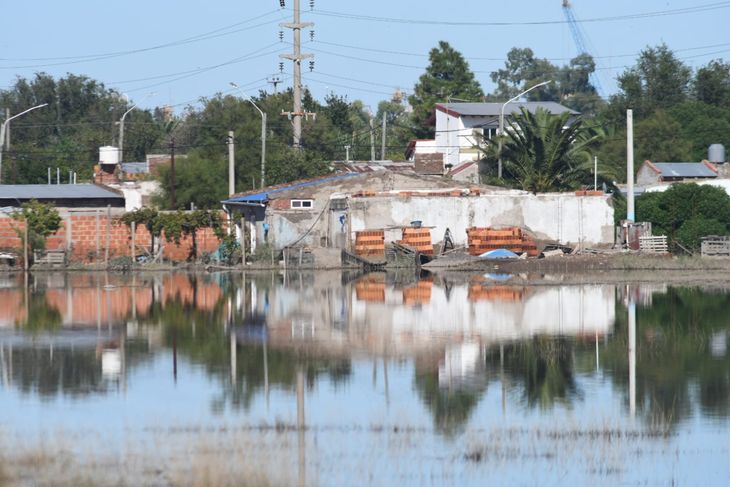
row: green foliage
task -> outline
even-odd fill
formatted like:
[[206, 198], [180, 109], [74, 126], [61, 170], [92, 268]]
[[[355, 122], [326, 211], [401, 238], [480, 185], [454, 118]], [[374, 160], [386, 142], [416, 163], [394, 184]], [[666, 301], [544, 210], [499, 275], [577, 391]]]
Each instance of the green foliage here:
[[225, 233], [223, 220], [220, 213], [216, 211], [200, 210], [185, 212], [179, 210], [175, 212], [160, 212], [153, 208], [144, 208], [125, 213], [118, 220], [131, 228], [133, 222], [137, 225], [144, 225], [152, 236], [157, 240], [164, 233], [166, 239], [179, 245], [183, 237], [191, 236], [192, 244], [189, 260], [197, 259], [197, 232], [204, 228], [211, 228], [219, 239], [223, 239]]
[[417, 138], [433, 137], [435, 121], [433, 115], [434, 105], [450, 98], [456, 98], [471, 101], [480, 101], [484, 96], [482, 89], [474, 74], [470, 69], [468, 63], [461, 54], [444, 41], [440, 41], [437, 47], [432, 49], [429, 54], [430, 63], [426, 70], [414, 87], [413, 94], [408, 98], [413, 110], [413, 117]]
[[549, 60], [536, 58], [532, 50], [528, 48], [513, 48], [508, 53], [504, 68], [496, 70], [490, 74], [491, 80], [497, 84], [497, 89], [489, 96], [496, 101], [505, 101], [543, 81], [552, 80], [552, 83], [527, 94], [528, 99], [538, 101], [553, 101], [562, 103], [585, 114], [591, 114], [596, 112], [602, 103], [589, 79], [591, 74], [595, 71], [595, 62], [589, 54], [582, 54], [572, 59], [568, 65], [560, 67], [552, 64]]
[[695, 97], [699, 101], [706, 104], [730, 108], [730, 63], [716, 60], [713, 60], [697, 71], [694, 86]]
[[[20, 208], [12, 214], [13, 218], [18, 221], [22, 221], [26, 223], [28, 230], [28, 235], [30, 250], [41, 250], [45, 249], [45, 239], [56, 232], [61, 227], [61, 218], [57, 210], [52, 205], [41, 203], [35, 200], [32, 200], [22, 204]], [[20, 237], [23, 238], [23, 231], [16, 230]]]
[[[62, 177], [67, 177], [69, 171], [75, 171], [81, 181], [91, 179], [94, 164], [98, 161], [98, 150], [100, 146], [113, 144], [118, 134], [118, 128], [115, 124], [132, 105], [117, 92], [107, 88], [101, 83], [86, 77], [70, 74], [57, 79], [46, 73], [37, 73], [32, 79], [18, 78], [13, 86], [0, 92], [0, 106], [9, 108], [11, 114], [16, 114], [30, 107], [43, 103], [49, 103], [46, 107], [28, 113], [12, 122], [12, 144], [3, 164], [3, 182], [22, 184], [47, 182], [47, 167], [60, 168]], [[153, 115], [147, 111], [135, 109], [127, 115], [125, 122], [125, 159], [141, 161], [155, 144], [159, 135], [153, 122]]]
[[[582, 120], [578, 119], [566, 128], [570, 114], [552, 115], [547, 110], [539, 109], [534, 114], [522, 108], [521, 114], [512, 121], [506, 136], [502, 154], [507, 179], [512, 180], [514, 185], [524, 190], [534, 192], [564, 191], [576, 189], [582, 182], [588, 182], [592, 165], [591, 150], [597, 145], [602, 135], [594, 129], [586, 127]], [[488, 157], [492, 161], [500, 155], [495, 151]]]
[[617, 110], [617, 117], [621, 117], [626, 108], [633, 108], [636, 117], [641, 118], [648, 116], [657, 109], [667, 109], [685, 101], [689, 98], [692, 75], [691, 69], [682, 62], [664, 43], [654, 48], [649, 47], [640, 52], [636, 65], [618, 76], [619, 94], [612, 97], [611, 103]]
[[684, 247], [694, 251], [699, 249], [701, 237], [709, 235], [730, 235], [730, 196], [721, 188], [705, 185], [701, 186], [696, 184], [683, 183], [672, 185], [666, 192], [646, 194], [637, 199], [636, 204], [637, 221], [648, 221], [652, 223], [654, 234], [666, 234], [671, 244], [678, 242]]

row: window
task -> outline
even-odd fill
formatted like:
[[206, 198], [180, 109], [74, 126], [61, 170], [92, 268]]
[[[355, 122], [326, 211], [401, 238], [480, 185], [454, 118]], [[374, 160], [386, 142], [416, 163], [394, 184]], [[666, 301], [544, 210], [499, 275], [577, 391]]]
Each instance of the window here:
[[310, 200], [293, 199], [291, 200], [290, 201], [290, 208], [293, 209], [312, 209], [313, 207], [313, 200], [309, 199]]

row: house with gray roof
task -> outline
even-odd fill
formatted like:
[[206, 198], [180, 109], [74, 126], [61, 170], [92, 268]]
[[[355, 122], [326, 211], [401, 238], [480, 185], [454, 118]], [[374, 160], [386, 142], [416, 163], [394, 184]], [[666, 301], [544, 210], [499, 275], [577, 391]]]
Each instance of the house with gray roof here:
[[[489, 140], [496, 134], [499, 127], [499, 119], [503, 104], [499, 103], [439, 103], [435, 105], [436, 131], [434, 144], [437, 152], [443, 152], [444, 174], [456, 168], [462, 164], [480, 160], [485, 146], [485, 140]], [[524, 102], [516, 101], [503, 106], [506, 121], [523, 108], [534, 114], [539, 109], [543, 109], [555, 115], [571, 113], [570, 124], [579, 113], [556, 102]]]
[[718, 177], [718, 170], [716, 166], [705, 160], [701, 162], [654, 162], [646, 160], [639, 170], [636, 177], [636, 184], [643, 186], [665, 182], [688, 181], [715, 179]]
[[54, 205], [59, 209], [81, 209], [104, 208], [110, 207], [116, 209], [125, 207], [125, 197], [118, 192], [104, 186], [93, 184], [40, 184], [12, 185], [2, 184], [0, 188], [0, 207], [18, 207], [24, 203], [33, 200]]

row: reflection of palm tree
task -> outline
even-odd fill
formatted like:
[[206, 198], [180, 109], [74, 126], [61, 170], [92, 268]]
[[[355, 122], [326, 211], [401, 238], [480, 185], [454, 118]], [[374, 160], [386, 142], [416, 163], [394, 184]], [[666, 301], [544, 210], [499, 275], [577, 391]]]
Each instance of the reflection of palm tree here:
[[415, 381], [415, 388], [433, 415], [436, 430], [448, 436], [454, 435], [464, 428], [478, 402], [486, 389], [486, 382], [482, 383], [476, 387], [472, 388], [444, 389], [439, 386], [438, 372], [430, 370], [422, 371], [416, 370]]
[[573, 357], [573, 343], [566, 338], [537, 337], [532, 340], [521, 342], [511, 346], [505, 347], [505, 366], [514, 380], [523, 382], [526, 399], [529, 405], [544, 408], [552, 407], [556, 401], [570, 403], [578, 394], [574, 373]]

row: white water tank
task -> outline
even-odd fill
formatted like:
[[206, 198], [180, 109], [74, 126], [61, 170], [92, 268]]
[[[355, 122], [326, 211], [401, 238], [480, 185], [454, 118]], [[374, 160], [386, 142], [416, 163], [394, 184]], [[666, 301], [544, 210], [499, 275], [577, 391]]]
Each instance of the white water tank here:
[[708, 149], [708, 161], [712, 163], [726, 163], [726, 156], [725, 147], [721, 144], [711, 144]]
[[99, 160], [100, 164], [105, 165], [115, 165], [119, 163], [119, 148], [112, 146], [103, 146], [99, 148]]

